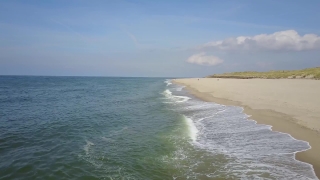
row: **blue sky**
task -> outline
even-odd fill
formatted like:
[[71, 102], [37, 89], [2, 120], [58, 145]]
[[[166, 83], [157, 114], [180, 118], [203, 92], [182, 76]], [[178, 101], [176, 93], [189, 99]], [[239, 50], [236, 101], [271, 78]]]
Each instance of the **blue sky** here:
[[142, 1], [132, 0], [94, 0], [90, 1], [80, 0], [61, 1], [57, 0], [38, 1], [32, 0], [27, 1], [3, 0], [0, 4], [0, 75], [51, 75], [94, 76], [128, 76], [197, 77], [217, 73], [233, 71], [255, 70], [260, 71], [282, 69], [296, 69], [320, 66], [320, 10], [320, 1], [316, 0], [302, 1], [280, 0], [254, 0], [198, 1], [178, 0], [166, 1], [146, 0]]

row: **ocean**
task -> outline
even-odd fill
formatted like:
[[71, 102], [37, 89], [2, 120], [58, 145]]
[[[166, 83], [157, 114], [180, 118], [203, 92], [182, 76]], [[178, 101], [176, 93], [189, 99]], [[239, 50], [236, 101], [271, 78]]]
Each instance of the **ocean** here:
[[270, 126], [258, 124], [243, 113], [242, 107], [226, 106], [214, 103], [201, 101], [187, 92], [183, 86], [172, 84], [170, 79], [160, 78], [81, 77], [46, 77], [24, 76], [0, 76], [0, 179], [73, 179], [168, 180], [173, 179], [177, 180], [194, 179], [204, 180], [215, 179], [317, 179], [311, 165], [294, 159], [294, 153], [311, 148], [307, 142], [295, 140], [290, 135], [272, 131]]

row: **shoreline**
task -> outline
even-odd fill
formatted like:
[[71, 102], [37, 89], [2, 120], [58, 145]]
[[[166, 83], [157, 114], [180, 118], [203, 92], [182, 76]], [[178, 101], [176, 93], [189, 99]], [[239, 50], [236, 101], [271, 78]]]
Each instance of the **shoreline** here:
[[305, 141], [309, 143], [310, 148], [304, 151], [294, 152], [296, 160], [306, 163], [310, 164], [313, 168], [315, 174], [319, 179], [320, 175], [320, 136], [319, 132], [303, 126], [297, 123], [298, 121], [297, 119], [287, 114], [279, 112], [269, 109], [255, 109], [247, 105], [242, 102], [229, 99], [225, 98], [215, 97], [209, 92], [201, 92], [197, 89], [187, 83], [179, 81], [179, 80], [173, 80], [174, 83], [186, 86], [186, 88], [191, 94], [200, 99], [204, 101], [210, 102], [214, 102], [220, 104], [226, 105], [243, 107], [243, 113], [251, 116], [248, 119], [256, 121], [257, 125], [258, 124], [272, 125], [271, 130], [283, 133], [289, 134], [292, 138]]

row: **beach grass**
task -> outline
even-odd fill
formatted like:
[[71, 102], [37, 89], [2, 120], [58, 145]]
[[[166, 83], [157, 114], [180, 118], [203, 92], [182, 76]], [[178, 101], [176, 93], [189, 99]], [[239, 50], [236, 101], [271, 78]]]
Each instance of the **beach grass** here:
[[246, 79], [251, 79], [255, 78], [268, 79], [316, 79], [320, 80], [320, 67], [316, 67], [314, 68], [310, 68], [299, 70], [281, 70], [264, 72], [250, 71], [239, 72], [235, 72], [219, 74], [215, 74], [213, 75], [207, 76], [207, 78], [225, 78]]

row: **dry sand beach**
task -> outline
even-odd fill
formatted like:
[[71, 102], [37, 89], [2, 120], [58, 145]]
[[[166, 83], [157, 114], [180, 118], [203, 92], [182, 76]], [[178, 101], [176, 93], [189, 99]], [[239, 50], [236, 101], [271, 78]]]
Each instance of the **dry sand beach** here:
[[259, 123], [273, 126], [271, 130], [287, 133], [297, 139], [306, 141], [310, 143], [311, 149], [296, 154], [296, 159], [305, 162], [312, 164], [318, 177], [320, 177], [320, 81], [316, 80], [298, 79], [227, 79], [207, 78], [195, 79], [177, 79], [172, 82], [185, 85], [191, 93], [202, 100], [215, 102], [220, 104], [241, 106], [244, 107], [244, 112]]

